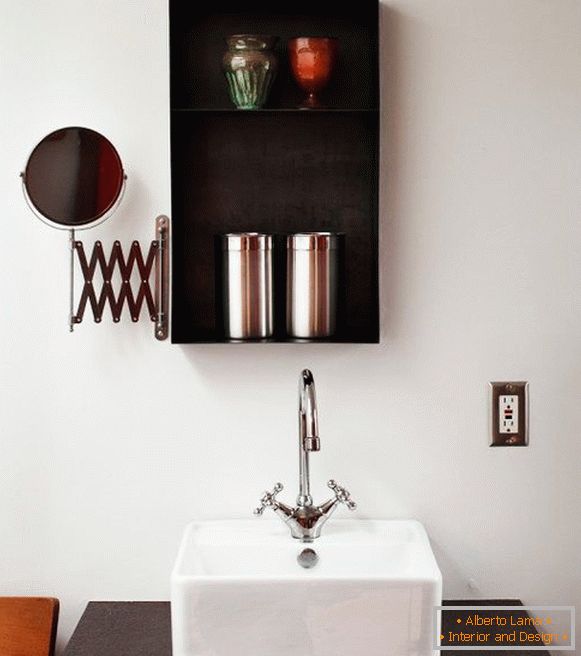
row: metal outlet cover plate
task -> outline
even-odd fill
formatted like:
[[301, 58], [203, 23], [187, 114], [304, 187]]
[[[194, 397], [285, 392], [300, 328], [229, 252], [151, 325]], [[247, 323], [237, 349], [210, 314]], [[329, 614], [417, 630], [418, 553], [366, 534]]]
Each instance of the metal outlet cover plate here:
[[[490, 446], [503, 446], [507, 447], [522, 446], [527, 446], [529, 442], [529, 415], [528, 382], [524, 381], [498, 381], [494, 382], [490, 382], [490, 394], [491, 402], [490, 415], [491, 419], [490, 434]], [[518, 404], [518, 429], [514, 432], [500, 432], [500, 417], [499, 402], [502, 395], [516, 396]]]

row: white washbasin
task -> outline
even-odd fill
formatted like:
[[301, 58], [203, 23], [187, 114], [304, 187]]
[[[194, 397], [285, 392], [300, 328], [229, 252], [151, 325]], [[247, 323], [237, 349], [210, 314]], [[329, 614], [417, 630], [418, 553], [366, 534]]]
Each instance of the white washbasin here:
[[[421, 523], [409, 520], [333, 520], [325, 525], [322, 536], [310, 545], [292, 539], [286, 526], [275, 518], [271, 520], [243, 520], [196, 522], [187, 526], [172, 574], [171, 584], [173, 656], [428, 656], [433, 654], [435, 631], [433, 627], [434, 606], [441, 604], [441, 575]], [[320, 560], [313, 569], [303, 569], [297, 562], [297, 555], [306, 547], [314, 548]]]

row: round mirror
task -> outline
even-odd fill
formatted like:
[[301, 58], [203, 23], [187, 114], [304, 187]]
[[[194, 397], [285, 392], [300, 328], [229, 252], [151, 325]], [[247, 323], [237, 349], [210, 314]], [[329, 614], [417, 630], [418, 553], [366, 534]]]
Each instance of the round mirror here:
[[40, 141], [31, 154], [22, 175], [25, 195], [40, 218], [51, 226], [63, 229], [83, 229], [95, 226], [108, 218], [120, 199], [126, 181], [121, 160], [115, 148], [107, 138], [93, 130], [81, 127], [68, 127], [53, 132]]

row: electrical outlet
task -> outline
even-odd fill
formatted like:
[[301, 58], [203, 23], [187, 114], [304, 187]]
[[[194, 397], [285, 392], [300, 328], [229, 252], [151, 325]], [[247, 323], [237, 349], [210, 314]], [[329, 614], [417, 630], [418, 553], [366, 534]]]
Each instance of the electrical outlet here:
[[499, 397], [499, 434], [513, 434], [518, 433], [519, 421], [519, 399], [517, 395], [509, 395], [501, 394]]
[[491, 446], [526, 446], [528, 442], [528, 385], [525, 381], [518, 382], [491, 382], [491, 413], [492, 417]]

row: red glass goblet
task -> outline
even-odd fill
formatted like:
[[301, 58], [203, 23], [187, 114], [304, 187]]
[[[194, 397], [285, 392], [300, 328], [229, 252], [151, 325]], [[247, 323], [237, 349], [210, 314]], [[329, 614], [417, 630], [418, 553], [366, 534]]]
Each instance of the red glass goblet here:
[[322, 108], [317, 95], [328, 83], [332, 74], [338, 49], [338, 39], [330, 37], [297, 37], [288, 41], [288, 50], [292, 73], [297, 83], [308, 95], [301, 107], [311, 109]]

